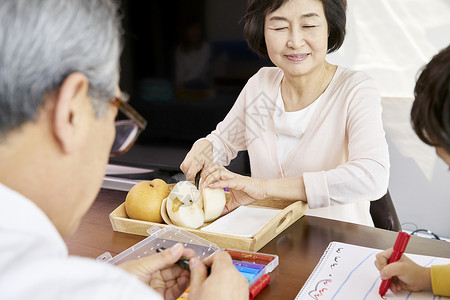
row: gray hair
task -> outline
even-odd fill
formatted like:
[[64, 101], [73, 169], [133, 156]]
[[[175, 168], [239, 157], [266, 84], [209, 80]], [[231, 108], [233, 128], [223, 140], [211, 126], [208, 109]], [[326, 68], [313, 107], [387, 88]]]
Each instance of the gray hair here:
[[116, 5], [109, 0], [0, 0], [0, 138], [13, 129], [20, 127], [23, 123], [34, 120], [40, 107], [44, 101], [44, 95], [57, 89], [71, 72], [80, 72], [86, 75], [89, 81], [89, 91], [97, 118], [103, 116], [108, 106], [106, 99], [112, 99], [119, 79], [119, 58], [121, 50], [121, 27]]

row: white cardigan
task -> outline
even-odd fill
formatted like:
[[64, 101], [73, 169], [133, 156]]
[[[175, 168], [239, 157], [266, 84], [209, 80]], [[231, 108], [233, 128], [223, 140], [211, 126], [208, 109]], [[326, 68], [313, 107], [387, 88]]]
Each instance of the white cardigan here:
[[248, 81], [229, 113], [213, 132], [206, 137], [213, 145], [214, 161], [227, 166], [240, 150], [248, 150], [252, 177], [263, 179], [303, 176], [309, 208], [308, 214], [373, 226], [369, 211], [369, 200], [375, 200], [386, 194], [389, 178], [389, 156], [381, 114], [382, 110], [380, 97], [373, 80], [363, 73], [339, 67], [321, 99], [302, 138], [281, 165], [278, 158], [277, 139], [273, 124], [274, 114], [279, 113], [275, 106], [277, 94], [284, 74], [280, 68], [263, 68]]

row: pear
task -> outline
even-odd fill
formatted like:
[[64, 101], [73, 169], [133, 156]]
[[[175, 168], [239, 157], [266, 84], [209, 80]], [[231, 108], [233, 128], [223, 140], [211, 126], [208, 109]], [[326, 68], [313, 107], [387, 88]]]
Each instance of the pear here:
[[168, 215], [167, 210], [167, 198], [165, 198], [162, 203], [161, 208], [161, 215], [164, 222], [170, 225], [174, 225], [173, 224]]
[[163, 199], [169, 196], [170, 190], [166, 182], [160, 179], [155, 179], [151, 181], [142, 181], [134, 185], [127, 194], [125, 202], [125, 209], [129, 218], [146, 221], [160, 223], [164, 221], [160, 213]]
[[169, 194], [166, 201], [166, 207], [167, 213], [172, 223], [178, 226], [193, 228], [197, 228], [203, 225], [205, 218], [203, 210], [203, 203], [201, 195], [197, 188], [191, 183], [187, 181], [179, 181], [173, 188]]
[[218, 189], [202, 188], [203, 209], [205, 216], [205, 222], [209, 222], [213, 221], [218, 218], [221, 214], [226, 204], [226, 200], [225, 193], [223, 189]]

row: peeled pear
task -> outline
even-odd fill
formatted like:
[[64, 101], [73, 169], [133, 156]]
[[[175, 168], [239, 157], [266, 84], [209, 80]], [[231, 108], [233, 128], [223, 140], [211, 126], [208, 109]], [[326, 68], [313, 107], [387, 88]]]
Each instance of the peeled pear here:
[[164, 222], [170, 225], [174, 225], [173, 224], [169, 217], [167, 213], [167, 198], [166, 198], [162, 201], [161, 210], [161, 215]]
[[195, 186], [188, 181], [179, 181], [173, 188], [169, 194], [166, 201], [166, 207], [167, 213], [172, 223], [178, 226], [193, 228], [198, 228], [204, 223], [205, 217], [203, 210], [203, 203], [201, 194]]
[[202, 188], [203, 209], [205, 216], [205, 222], [210, 222], [218, 218], [221, 214], [226, 204], [226, 200], [225, 193], [223, 189], [218, 189]]

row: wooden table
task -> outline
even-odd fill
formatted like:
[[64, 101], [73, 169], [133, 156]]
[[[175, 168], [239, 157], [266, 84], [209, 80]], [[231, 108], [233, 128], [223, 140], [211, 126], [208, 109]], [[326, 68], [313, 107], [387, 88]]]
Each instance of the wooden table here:
[[[271, 274], [271, 283], [260, 293], [256, 299], [293, 299], [297, 294], [315, 267], [327, 246], [332, 241], [337, 241], [381, 249], [392, 247], [396, 238], [397, 233], [379, 229], [337, 221], [314, 217], [304, 216], [280, 234], [259, 251], [261, 252], [279, 255], [279, 265]], [[94, 258], [108, 251], [114, 256], [146, 237], [121, 233], [113, 231], [109, 219], [109, 214], [124, 201], [126, 192], [102, 189], [95, 202], [82, 221], [78, 230], [73, 236], [65, 239], [69, 249], [70, 254], [90, 257]], [[407, 252], [412, 253], [444, 257], [450, 258], [450, 243], [446, 242], [417, 237], [412, 237], [408, 245]]]

